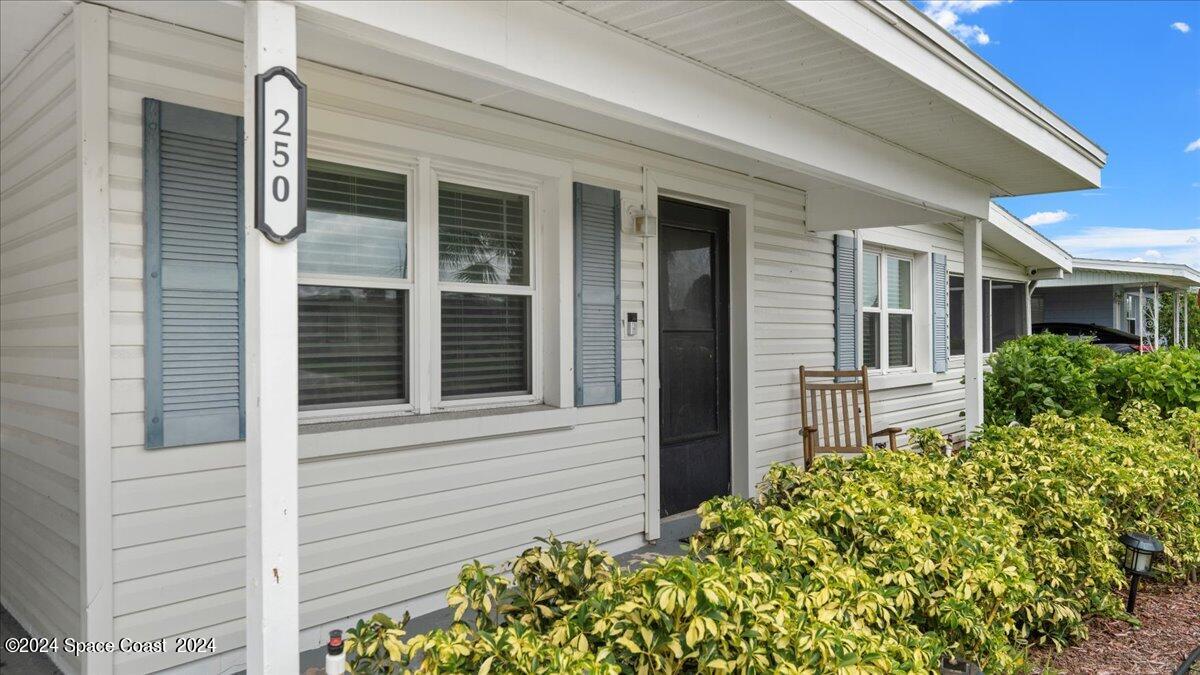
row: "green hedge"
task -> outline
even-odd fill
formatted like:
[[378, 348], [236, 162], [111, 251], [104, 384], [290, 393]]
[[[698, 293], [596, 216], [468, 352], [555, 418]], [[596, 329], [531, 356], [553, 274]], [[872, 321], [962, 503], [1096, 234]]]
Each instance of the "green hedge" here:
[[1121, 409], [1130, 401], [1146, 399], [1166, 411], [1181, 407], [1200, 411], [1200, 350], [1172, 347], [1141, 354], [1118, 355], [1103, 347], [1053, 334], [1043, 333], [1008, 341], [989, 357], [990, 370], [984, 378], [985, 420], [988, 424], [1029, 423], [1035, 415], [1049, 411], [1065, 417], [1095, 413], [1115, 421]]
[[1101, 362], [1096, 371], [1096, 389], [1105, 415], [1111, 419], [1130, 400], [1147, 400], [1164, 410], [1180, 408], [1200, 410], [1200, 350], [1172, 347], [1143, 354], [1118, 357]]
[[846, 673], [935, 672], [944, 655], [971, 658], [990, 672], [1021, 672], [1026, 648], [1032, 643], [1064, 643], [1085, 635], [1085, 619], [1092, 615], [1120, 616], [1121, 607], [1112, 591], [1123, 583], [1116, 537], [1127, 530], [1147, 531], [1163, 540], [1167, 553], [1158, 567], [1170, 579], [1200, 572], [1200, 413], [1182, 408], [1163, 418], [1154, 405], [1140, 403], [1125, 409], [1118, 424], [1093, 416], [1038, 415], [1029, 427], [987, 427], [970, 447], [954, 457], [943, 457], [936, 433], [919, 432], [927, 452], [872, 450], [851, 461], [826, 456], [808, 473], [788, 464], [771, 467], [757, 500], [723, 497], [701, 506], [701, 528], [691, 540], [689, 555], [661, 558], [634, 571], [622, 570], [597, 546], [548, 539], [509, 564], [510, 577], [477, 562], [464, 568], [447, 598], [457, 621], [451, 628], [407, 638], [400, 623], [381, 615], [350, 630], [347, 642], [355, 672], [392, 672], [409, 668], [420, 658], [419, 672], [555, 673], [560, 672], [628, 673], [717, 672]]

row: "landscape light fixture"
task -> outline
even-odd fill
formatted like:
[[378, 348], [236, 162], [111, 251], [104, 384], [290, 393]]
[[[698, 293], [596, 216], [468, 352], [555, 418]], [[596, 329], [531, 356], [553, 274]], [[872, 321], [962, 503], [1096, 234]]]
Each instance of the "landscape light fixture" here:
[[1126, 552], [1122, 566], [1131, 578], [1131, 582], [1126, 604], [1126, 612], [1132, 614], [1134, 610], [1139, 579], [1143, 577], [1150, 576], [1155, 555], [1163, 551], [1163, 544], [1157, 539], [1149, 535], [1140, 533], [1128, 533], [1120, 536], [1120, 541], [1126, 548]]

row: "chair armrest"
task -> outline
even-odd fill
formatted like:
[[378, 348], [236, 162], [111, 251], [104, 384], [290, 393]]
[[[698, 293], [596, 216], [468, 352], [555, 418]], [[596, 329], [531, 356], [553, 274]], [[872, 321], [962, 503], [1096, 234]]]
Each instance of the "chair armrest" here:
[[889, 427], [884, 429], [874, 432], [870, 435], [872, 438], [887, 435], [889, 436], [901, 433], [903, 430], [899, 427]]

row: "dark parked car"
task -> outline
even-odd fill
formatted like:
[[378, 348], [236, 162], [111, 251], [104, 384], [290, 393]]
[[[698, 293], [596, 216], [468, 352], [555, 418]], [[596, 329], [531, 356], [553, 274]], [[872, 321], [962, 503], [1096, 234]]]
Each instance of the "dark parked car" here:
[[1151, 345], [1141, 345], [1137, 335], [1122, 330], [1093, 324], [1058, 322], [1032, 323], [1032, 332], [1036, 334], [1046, 332], [1063, 335], [1074, 338], [1092, 338], [1095, 344], [1108, 348], [1118, 353], [1126, 353], [1151, 350]]

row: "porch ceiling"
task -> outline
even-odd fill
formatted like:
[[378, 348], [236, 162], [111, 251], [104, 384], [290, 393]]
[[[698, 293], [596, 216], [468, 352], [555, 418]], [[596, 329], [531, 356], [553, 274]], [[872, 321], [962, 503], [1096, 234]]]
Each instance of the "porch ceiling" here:
[[[562, 0], [563, 4], [587, 16], [801, 106], [809, 108], [980, 179], [994, 187], [993, 196], [1047, 192], [1095, 187], [1105, 159], [1104, 152], [910, 7], [901, 3], [728, 2], [712, 0]], [[884, 19], [867, 39], [879, 44], [902, 37], [909, 46], [924, 40], [924, 49], [937, 52], [975, 75], [980, 92], [962, 91], [962, 87], [930, 86], [927, 63], [920, 69], [884, 58], [882, 49], [870, 54], [839, 24], [840, 34], [827, 25], [847, 18], [866, 26], [868, 16]], [[1044, 134], [1022, 133], [1016, 128], [1000, 128], [1002, 115], [988, 113], [983, 105], [973, 105], [985, 89], [992, 106], [999, 100], [1037, 122]], [[1071, 150], [1067, 153], [1046, 143], [1047, 134]], [[879, 26], [890, 26], [895, 35], [878, 35]]]

